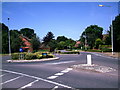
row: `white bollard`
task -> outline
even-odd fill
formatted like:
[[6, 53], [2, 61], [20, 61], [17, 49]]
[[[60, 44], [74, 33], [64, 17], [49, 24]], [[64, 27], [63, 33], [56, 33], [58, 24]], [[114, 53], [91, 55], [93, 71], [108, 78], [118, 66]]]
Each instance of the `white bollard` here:
[[92, 65], [91, 55], [87, 55], [87, 65]]

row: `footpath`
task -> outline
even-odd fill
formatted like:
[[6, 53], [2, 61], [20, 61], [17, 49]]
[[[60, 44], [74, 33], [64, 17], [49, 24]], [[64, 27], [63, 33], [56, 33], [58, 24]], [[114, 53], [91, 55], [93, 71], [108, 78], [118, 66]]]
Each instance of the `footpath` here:
[[[95, 54], [101, 56], [106, 56], [116, 58], [120, 59], [120, 52], [114, 52], [112, 55], [112, 52], [91, 52], [89, 53]], [[82, 52], [89, 52], [87, 51], [79, 51]]]

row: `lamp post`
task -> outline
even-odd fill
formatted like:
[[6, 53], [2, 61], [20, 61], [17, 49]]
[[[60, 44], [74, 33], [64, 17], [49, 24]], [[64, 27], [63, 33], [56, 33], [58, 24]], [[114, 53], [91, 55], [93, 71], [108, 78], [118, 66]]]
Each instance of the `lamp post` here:
[[[8, 34], [9, 46], [9, 55], [11, 55], [11, 50], [10, 39], [10, 30], [8, 29]], [[10, 18], [8, 18], [8, 26], [9, 28], [9, 22]]]
[[85, 38], [85, 52], [86, 50], [86, 45], [87, 41], [86, 38], [86, 34], [82, 36]]
[[[111, 26], [110, 24], [111, 32], [111, 38], [112, 50], [112, 56], [114, 54], [114, 50], [113, 43], [113, 30], [112, 19], [112, 15], [111, 18]], [[112, 6], [101, 5], [97, 5], [100, 7], [110, 7]]]

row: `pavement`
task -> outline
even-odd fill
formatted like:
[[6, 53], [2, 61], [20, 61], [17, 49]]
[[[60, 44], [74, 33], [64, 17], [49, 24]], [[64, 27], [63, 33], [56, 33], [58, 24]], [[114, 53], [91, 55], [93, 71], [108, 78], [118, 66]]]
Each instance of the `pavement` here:
[[36, 62], [45, 61], [54, 60], [58, 60], [59, 58], [60, 57], [56, 57], [54, 58], [50, 58], [40, 59], [28, 60], [7, 60], [7, 62], [10, 62], [8, 63], [13, 62]]
[[[105, 56], [116, 58], [120, 58], [120, 52], [113, 52], [113, 55], [112, 52], [91, 52], [89, 53], [94, 53]], [[82, 52], [86, 52], [84, 51], [79, 51]]]
[[[81, 54], [71, 55], [63, 55], [55, 54], [56, 57], [59, 57], [59, 60], [55, 60], [38, 62], [28, 62], [30, 63], [25, 62], [19, 63], [20, 62], [8, 63], [7, 61], [11, 57], [7, 56], [3, 57], [2, 68], [0, 71], [2, 73], [0, 76], [2, 79], [2, 80], [1, 84], [3, 89], [9, 88], [13, 88], [16, 90], [18, 89], [19, 90], [27, 89], [28, 90], [32, 88], [37, 88], [40, 90], [45, 88], [49, 90], [54, 90], [59, 89], [63, 90], [64, 88], [67, 89], [67, 88], [71, 90], [72, 89], [84, 90], [86, 88], [93, 88], [90, 90], [96, 90], [96, 88], [102, 88], [102, 90], [103, 90], [106, 88], [112, 89], [114, 90], [118, 90], [119, 84], [118, 85], [119, 77], [120, 77], [118, 74], [118, 59], [114, 58], [110, 58], [94, 54], [92, 54], [89, 52], [81, 52]], [[111, 68], [116, 70], [103, 73], [98, 72], [86, 71], [88, 70], [75, 69], [71, 68], [71, 66], [81, 64], [86, 64], [86, 56], [89, 54], [93, 55], [92, 56], [92, 60], [93, 64], [101, 66], [109, 67]]]

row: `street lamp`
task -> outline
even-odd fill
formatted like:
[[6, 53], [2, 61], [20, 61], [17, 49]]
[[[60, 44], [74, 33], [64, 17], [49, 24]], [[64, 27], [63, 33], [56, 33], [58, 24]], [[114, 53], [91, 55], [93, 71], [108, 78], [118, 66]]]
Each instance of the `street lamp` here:
[[85, 39], [85, 52], [86, 50], [86, 46], [87, 40], [86, 39], [86, 35], [83, 35], [83, 36]]
[[[110, 25], [111, 31], [111, 38], [112, 50], [112, 56], [114, 54], [113, 45], [113, 30], [112, 19], [112, 15], [111, 17], [111, 27]], [[97, 5], [100, 7], [110, 7], [112, 6], [101, 5]]]
[[[8, 34], [9, 46], [9, 55], [11, 55], [11, 50], [10, 39], [10, 30], [8, 29]], [[10, 18], [8, 18], [8, 26], [9, 28], [9, 22]]]

